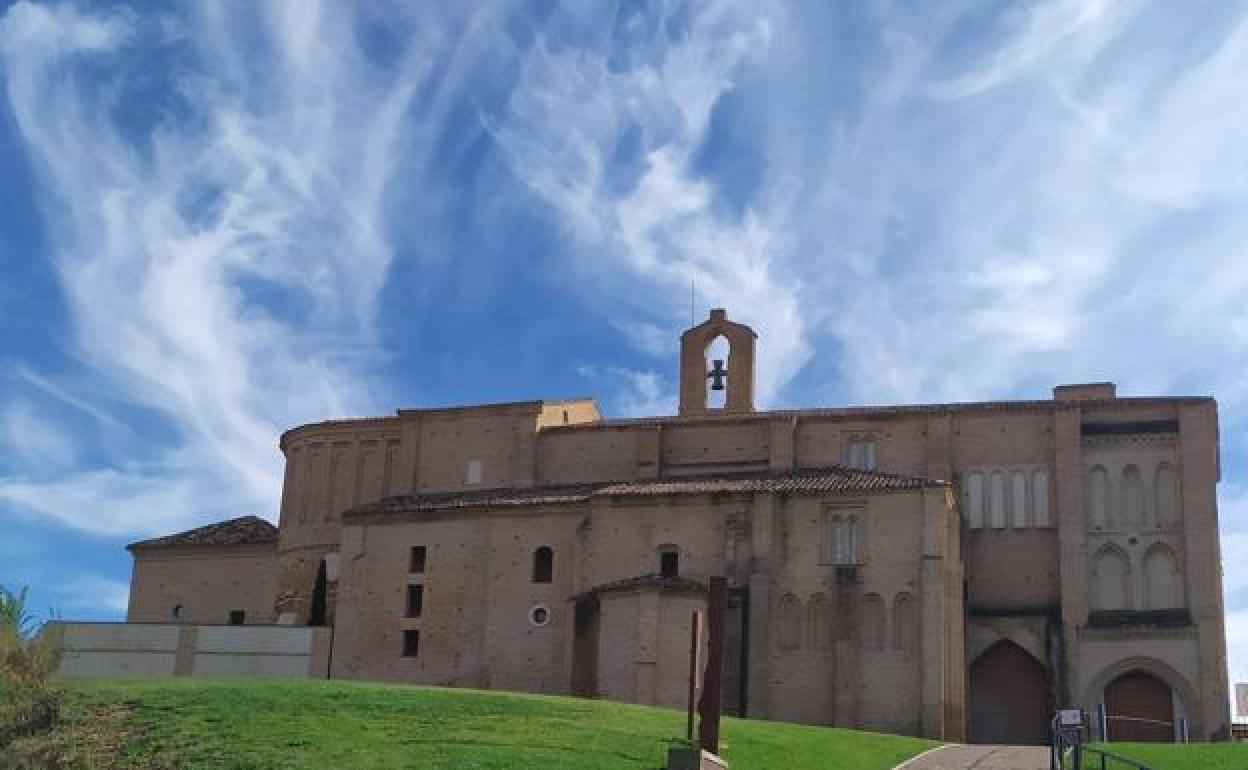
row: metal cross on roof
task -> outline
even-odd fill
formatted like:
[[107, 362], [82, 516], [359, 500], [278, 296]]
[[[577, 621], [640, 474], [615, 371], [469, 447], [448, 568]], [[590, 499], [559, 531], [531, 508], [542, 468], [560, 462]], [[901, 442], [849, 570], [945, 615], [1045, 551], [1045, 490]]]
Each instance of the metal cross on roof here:
[[707, 374], [707, 378], [712, 380], [711, 390], [720, 391], [725, 389], [724, 380], [728, 373], [724, 366], [724, 361], [718, 359], [713, 361], [713, 367]]

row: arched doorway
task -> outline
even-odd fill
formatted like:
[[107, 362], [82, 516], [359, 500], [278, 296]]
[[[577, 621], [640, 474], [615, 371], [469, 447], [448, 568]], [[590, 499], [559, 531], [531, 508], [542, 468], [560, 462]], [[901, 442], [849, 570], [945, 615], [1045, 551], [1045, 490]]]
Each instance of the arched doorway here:
[[325, 560], [321, 559], [315, 581], [311, 598], [307, 626], [326, 626], [327, 614], [327, 572]]
[[1031, 655], [1015, 643], [1004, 639], [995, 643], [981, 654], [970, 667], [970, 726], [969, 735], [971, 743], [1004, 744], [1044, 744], [1048, 742], [1048, 720], [1051, 709], [1050, 687], [1045, 668]]
[[1146, 672], [1139, 670], [1132, 670], [1117, 677], [1106, 686], [1104, 692], [1109, 736], [1112, 741], [1136, 741], [1169, 742], [1174, 740], [1174, 708], [1172, 690], [1165, 682]]

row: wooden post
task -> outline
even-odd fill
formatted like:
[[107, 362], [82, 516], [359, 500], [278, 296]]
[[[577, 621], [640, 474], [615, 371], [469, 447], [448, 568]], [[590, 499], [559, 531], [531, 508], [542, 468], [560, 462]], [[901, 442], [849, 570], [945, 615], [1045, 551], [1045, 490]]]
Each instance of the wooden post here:
[[724, 618], [726, 602], [726, 578], [720, 576], [710, 578], [708, 602], [708, 653], [699, 711], [701, 719], [699, 726], [699, 744], [701, 748], [714, 754], [718, 754], [719, 732], [722, 703], [722, 679]]
[[687, 711], [687, 739], [692, 743], [694, 736], [694, 717], [697, 701], [699, 658], [701, 635], [701, 612], [694, 610], [691, 617], [691, 635]]

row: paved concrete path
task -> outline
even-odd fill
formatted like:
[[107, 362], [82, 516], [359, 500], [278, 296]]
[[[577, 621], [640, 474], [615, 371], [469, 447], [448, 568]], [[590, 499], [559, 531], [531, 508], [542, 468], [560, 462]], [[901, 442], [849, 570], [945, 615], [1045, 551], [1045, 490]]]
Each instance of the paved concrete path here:
[[960, 745], [950, 745], [938, 749], [899, 765], [897, 770], [1049, 770], [1049, 748], [1040, 746]]

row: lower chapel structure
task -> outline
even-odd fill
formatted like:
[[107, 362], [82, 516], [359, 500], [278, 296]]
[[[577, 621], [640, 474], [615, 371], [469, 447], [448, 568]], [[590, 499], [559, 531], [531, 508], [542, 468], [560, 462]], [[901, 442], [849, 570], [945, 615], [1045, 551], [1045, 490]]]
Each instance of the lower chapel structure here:
[[[135, 544], [129, 621], [333, 625], [332, 676], [569, 694], [671, 706], [685, 704], [691, 611], [705, 607], [707, 578], [724, 575], [730, 584], [724, 699], [728, 713], [982, 742], [1043, 742], [1053, 708], [1105, 704], [1110, 714], [1154, 721], [1115, 721], [1114, 738], [1171, 740], [1184, 718], [1194, 739], [1222, 738], [1229, 722], [1217, 512], [1219, 457], [1216, 402], [1206, 397], [1118, 398], [1112, 384], [1058, 386], [1049, 400], [757, 412], [753, 409], [754, 332], [717, 311], [682, 336], [680, 407], [678, 416], [607, 420], [589, 399], [398, 411], [394, 416], [331, 421], [295, 427], [280, 438], [286, 461], [279, 530], [252, 516]], [[727, 360], [707, 361], [709, 344], [722, 336], [730, 347]]]

